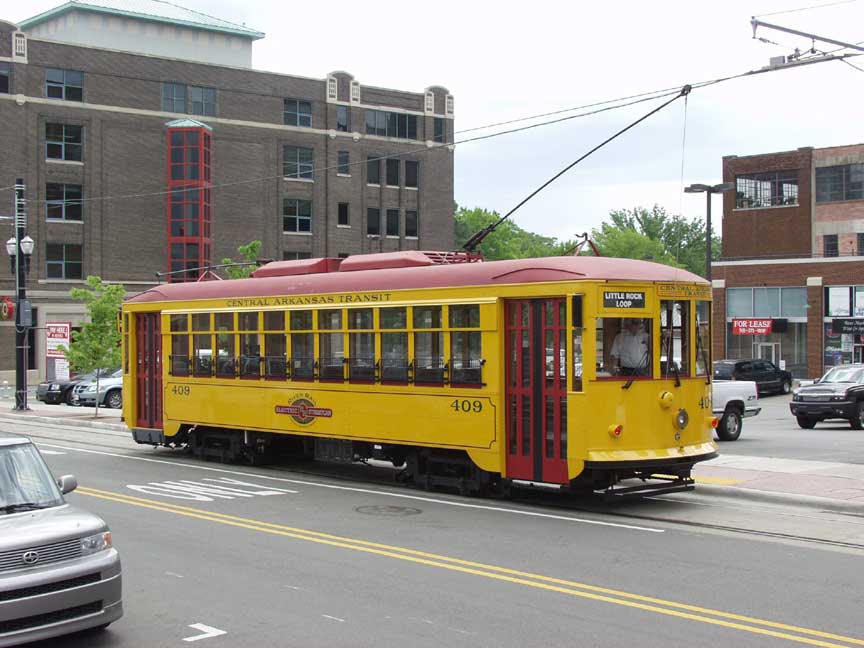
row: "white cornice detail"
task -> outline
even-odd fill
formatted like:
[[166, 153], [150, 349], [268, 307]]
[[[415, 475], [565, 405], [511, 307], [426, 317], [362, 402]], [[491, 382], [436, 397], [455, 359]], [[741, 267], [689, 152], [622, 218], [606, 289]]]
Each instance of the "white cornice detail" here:
[[782, 265], [805, 264], [854, 262], [864, 262], [864, 256], [847, 256], [843, 257], [825, 257], [803, 258], [775, 259], [757, 259], [734, 261], [718, 261], [712, 262], [712, 267], [758, 266], [761, 265]]

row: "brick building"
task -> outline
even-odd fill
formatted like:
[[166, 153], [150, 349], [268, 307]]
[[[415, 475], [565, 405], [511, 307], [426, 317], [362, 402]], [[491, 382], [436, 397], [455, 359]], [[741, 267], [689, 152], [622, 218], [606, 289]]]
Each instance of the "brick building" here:
[[796, 377], [817, 377], [833, 365], [864, 361], [864, 173], [864, 144], [817, 149], [808, 147], [791, 151], [741, 157], [723, 157], [723, 181], [735, 183], [736, 191], [724, 195], [723, 236], [723, 258], [713, 264], [714, 292], [714, 358], [766, 358], [791, 370]]
[[[131, 294], [154, 284], [156, 271], [181, 270], [235, 256], [237, 246], [257, 238], [263, 241], [262, 258], [286, 259], [412, 249], [450, 249], [453, 245], [453, 150], [445, 145], [453, 137], [453, 99], [445, 88], [434, 86], [417, 93], [363, 85], [344, 71], [316, 79], [251, 70], [251, 46], [264, 34], [156, 0], [140, 0], [133, 5], [119, 0], [78, 0], [17, 24], [0, 22], [0, 122], [4, 152], [0, 158], [0, 188], [9, 188], [19, 176], [25, 180], [29, 234], [36, 242], [27, 283], [38, 323], [31, 337], [31, 379], [45, 374], [45, 325], [55, 321], [81, 322], [83, 309], [67, 298], [69, 289], [91, 274], [123, 284]], [[0, 379], [10, 379], [14, 365], [13, 322], [0, 322]], [[0, 264], [0, 295], [14, 296], [14, 278], [6, 263]], [[0, 215], [12, 215], [13, 191], [0, 190]]]

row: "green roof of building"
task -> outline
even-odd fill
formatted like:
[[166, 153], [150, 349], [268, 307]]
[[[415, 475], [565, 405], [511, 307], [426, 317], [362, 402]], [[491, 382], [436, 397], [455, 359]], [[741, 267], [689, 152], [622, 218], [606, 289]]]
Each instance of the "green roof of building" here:
[[72, 11], [78, 10], [175, 25], [200, 30], [224, 33], [255, 40], [265, 37], [264, 33], [162, 0], [70, 0], [69, 2], [22, 21], [19, 26], [25, 30]]

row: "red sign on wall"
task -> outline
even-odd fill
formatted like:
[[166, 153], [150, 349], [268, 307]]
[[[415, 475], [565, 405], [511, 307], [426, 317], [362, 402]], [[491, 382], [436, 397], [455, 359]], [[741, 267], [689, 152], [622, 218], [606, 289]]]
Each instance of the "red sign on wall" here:
[[772, 333], [773, 319], [732, 319], [732, 331], [734, 335], [764, 335]]

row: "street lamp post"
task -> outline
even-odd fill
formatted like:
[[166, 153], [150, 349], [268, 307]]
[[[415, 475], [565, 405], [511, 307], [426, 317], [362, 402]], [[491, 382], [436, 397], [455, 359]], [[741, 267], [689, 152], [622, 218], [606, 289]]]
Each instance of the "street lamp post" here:
[[15, 276], [16, 292], [15, 326], [16, 350], [16, 375], [15, 410], [29, 410], [27, 404], [27, 339], [28, 329], [32, 326], [30, 310], [27, 306], [26, 293], [26, 274], [29, 269], [30, 256], [34, 250], [35, 242], [26, 233], [26, 218], [23, 179], [17, 179], [15, 187], [15, 235], [6, 242], [6, 250], [10, 257], [11, 269]]
[[706, 193], [707, 202], [706, 219], [706, 279], [710, 282], [712, 279], [711, 264], [712, 258], [712, 242], [711, 199], [713, 194], [726, 192], [735, 189], [735, 184], [730, 182], [713, 185], [699, 184], [692, 184], [684, 189], [685, 193]]

